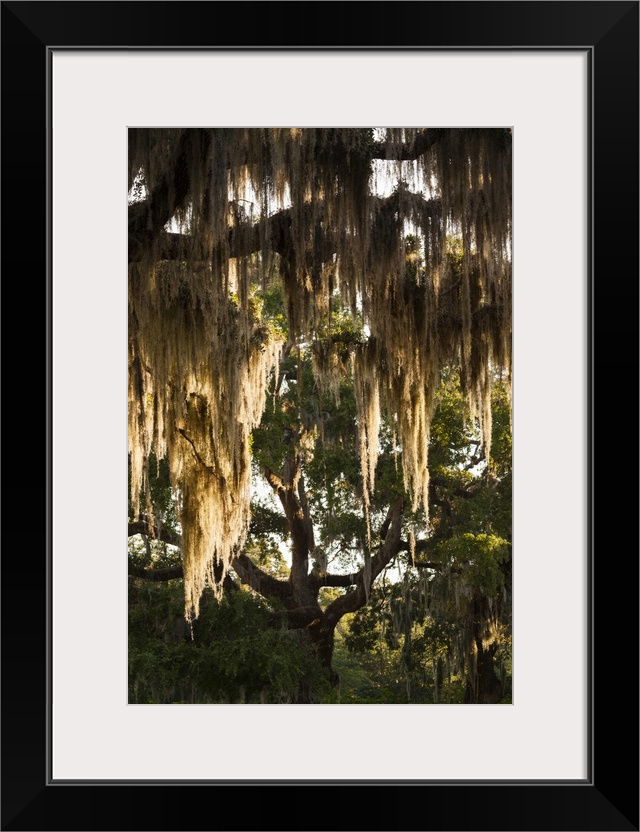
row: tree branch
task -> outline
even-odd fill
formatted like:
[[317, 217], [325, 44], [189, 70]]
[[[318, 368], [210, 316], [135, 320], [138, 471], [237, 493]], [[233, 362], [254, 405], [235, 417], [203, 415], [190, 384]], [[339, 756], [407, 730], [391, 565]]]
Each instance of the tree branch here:
[[162, 231], [166, 223], [170, 221], [175, 212], [186, 200], [189, 194], [190, 180], [188, 171], [187, 154], [188, 141], [187, 131], [183, 130], [178, 141], [173, 162], [165, 168], [168, 172], [150, 195], [144, 200], [130, 204], [128, 210], [129, 262], [142, 260], [155, 239]]
[[355, 585], [362, 576], [364, 570], [361, 570], [357, 573], [353, 573], [344, 575], [330, 574], [321, 572], [319, 573], [315, 573], [318, 586], [335, 587], [349, 587]]
[[267, 467], [263, 467], [263, 474], [280, 500], [286, 516], [292, 543], [291, 549], [292, 559], [289, 581], [298, 599], [304, 605], [312, 605], [315, 601], [312, 583], [309, 579], [309, 554], [313, 547], [313, 528], [310, 517], [306, 518], [299, 498], [295, 490], [299, 481], [300, 473], [300, 461], [297, 456], [285, 461], [285, 475], [283, 479]]
[[235, 556], [231, 562], [232, 567], [242, 582], [249, 586], [265, 598], [272, 597], [279, 599], [288, 607], [292, 604], [290, 588], [287, 583], [280, 580], [262, 570], [245, 554], [240, 554]]
[[279, 611], [271, 613], [269, 619], [269, 626], [274, 628], [295, 629], [299, 629], [310, 626], [322, 619], [323, 615], [321, 610], [316, 604], [303, 607], [298, 607], [294, 609], [286, 611]]
[[188, 435], [184, 429], [178, 427], [176, 429], [191, 446], [195, 457], [197, 461], [200, 465], [211, 473], [214, 473], [214, 468], [206, 463], [202, 458], [197, 450], [195, 445], [192, 439]]
[[[385, 521], [388, 530], [384, 542], [371, 560], [371, 584], [399, 551], [401, 543], [400, 538], [404, 505], [403, 497], [399, 496], [390, 507], [387, 515], [388, 525]], [[328, 624], [335, 626], [342, 616], [349, 612], [354, 612], [362, 607], [367, 603], [368, 595], [368, 588], [364, 584], [364, 569], [357, 573], [358, 579], [356, 589], [342, 596], [331, 603], [325, 611], [325, 618]]]
[[[233, 558], [231, 564], [241, 581], [265, 597], [275, 597], [286, 603], [290, 602], [288, 585], [265, 572], [252, 562], [246, 554], [240, 554]], [[181, 545], [181, 536], [169, 529], [150, 526], [147, 521], [128, 522], [128, 536], [139, 534], [177, 546]], [[137, 566], [130, 561], [128, 575], [151, 581], [165, 581], [183, 577], [183, 566], [179, 566], [156, 569], [151, 569]], [[225, 582], [225, 588], [229, 588]]]
[[[155, 244], [155, 255], [158, 260], [208, 260], [210, 255], [193, 247], [195, 242], [189, 235], [164, 231], [164, 223], [152, 232], [148, 230], [146, 224], [149, 210], [146, 200], [129, 205], [129, 262], [139, 262], [148, 254], [151, 243]], [[266, 248], [285, 257], [292, 249], [291, 231], [293, 210], [287, 207], [254, 223], [248, 221], [240, 223], [228, 231], [228, 256], [237, 258], [248, 256]], [[420, 217], [438, 210], [440, 203], [439, 199], [426, 200], [419, 194], [404, 190], [401, 195], [394, 193], [386, 197], [371, 197], [372, 205], [376, 205], [379, 212], [398, 211], [402, 214]], [[323, 218], [323, 202], [318, 202], [303, 209], [309, 220], [316, 220], [315, 238], [320, 259], [327, 262], [338, 247], [338, 232], [331, 227], [326, 228], [317, 222]]]
[[286, 490], [286, 488], [283, 480], [268, 467], [264, 467], [263, 474], [268, 483], [277, 495]]
[[139, 534], [145, 535], [154, 540], [158, 540], [167, 544], [177, 546], [181, 546], [181, 536], [174, 531], [165, 527], [152, 526], [145, 520], [128, 522], [128, 536], [130, 537]]

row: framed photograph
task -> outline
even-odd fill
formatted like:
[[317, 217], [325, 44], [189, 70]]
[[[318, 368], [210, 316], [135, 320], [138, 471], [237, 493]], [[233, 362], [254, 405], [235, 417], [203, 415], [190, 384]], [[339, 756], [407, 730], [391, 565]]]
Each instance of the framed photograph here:
[[[638, 830], [637, 544], [630, 531], [626, 465], [626, 380], [637, 377], [637, 349], [628, 350], [638, 310], [638, 2], [558, 2], [196, 3], [2, 2], [5, 276], [10, 310], [25, 309], [22, 274], [36, 284], [45, 342], [45, 429], [25, 430], [36, 408], [29, 393], [11, 437], [19, 458], [17, 495], [33, 494], [34, 470], [45, 469], [37, 510], [30, 499], [15, 513], [46, 517], [43, 537], [18, 535], [3, 559], [3, 830], [228, 829]], [[504, 629], [503, 640], [478, 642], [505, 657], [500, 685], [483, 687], [477, 667], [446, 686], [434, 652], [424, 683], [430, 702], [386, 688], [383, 697], [266, 700], [244, 684], [228, 701], [180, 685], [177, 651], [162, 688], [145, 684], [146, 642], [135, 643], [137, 672], [128, 674], [127, 610], [131, 600], [124, 557], [126, 474], [128, 384], [131, 380], [131, 292], [126, 263], [142, 263], [154, 221], [163, 234], [159, 259], [180, 264], [166, 277], [171, 301], [160, 328], [168, 341], [174, 309], [198, 309], [199, 298], [182, 298], [179, 269], [213, 242], [190, 233], [205, 220], [178, 195], [186, 177], [197, 191], [197, 159], [226, 158], [226, 172], [255, 145], [272, 160], [308, 152], [309, 182], [288, 180], [289, 194], [321, 184], [324, 215], [313, 215], [315, 247], [342, 223], [356, 239], [361, 233], [349, 199], [329, 200], [333, 173], [321, 180], [328, 132], [348, 157], [351, 177], [364, 141], [368, 160], [437, 137], [446, 151], [429, 159], [427, 172], [435, 183], [457, 153], [467, 171], [460, 193], [480, 189], [481, 203], [466, 197], [449, 202], [448, 264], [459, 249], [479, 270], [441, 265], [442, 298], [461, 297], [458, 334], [464, 344], [466, 284], [494, 301], [503, 278], [481, 265], [481, 244], [508, 252], [512, 317], [479, 333], [497, 356], [505, 332], [513, 346], [513, 556], [509, 555], [509, 617], [492, 616]], [[239, 250], [255, 245], [240, 233], [257, 201], [240, 173], [232, 183], [236, 213], [224, 219], [224, 245], [235, 266], [225, 272], [229, 327], [245, 313], [245, 355], [269, 356], [268, 338], [255, 304], [285, 303], [289, 323], [314, 314], [350, 268], [342, 241], [323, 262], [340, 262], [340, 275], [310, 268], [307, 306], [287, 285], [287, 268], [308, 256], [297, 243], [274, 243], [283, 296], [251, 288]], [[392, 195], [376, 196], [392, 223], [421, 214], [418, 237], [402, 229], [401, 273], [419, 275], [442, 236], [428, 237], [438, 206], [427, 197], [413, 215], [397, 181]], [[353, 302], [367, 335], [331, 331], [356, 365], [367, 341], [391, 339], [366, 370], [396, 349], [382, 309], [361, 281]], [[177, 432], [190, 460], [211, 473], [226, 450], [218, 439], [213, 457], [200, 450], [186, 404]], [[509, 146], [509, 239], [500, 233], [491, 193], [503, 187], [500, 164], [483, 168], [476, 159], [501, 159]], [[336, 595], [325, 602], [338, 608], [347, 576], [329, 578], [326, 547], [316, 547], [314, 568]], [[412, 510], [417, 517], [430, 485], [418, 481], [423, 459], [398, 474], [416, 497]], [[9, 407], [26, 387], [23, 361], [5, 361]], [[144, 547], [128, 554], [129, 574], [172, 563]], [[205, 563], [190, 573], [191, 601], [197, 614], [203, 582], [215, 585], [213, 566]], [[145, 192], [169, 194], [167, 215], [136, 217]], [[395, 244], [387, 225], [361, 231], [382, 259]], [[183, 155], [191, 165], [163, 191], [162, 159]], [[433, 590], [441, 552], [466, 561], [446, 540], [427, 564]], [[212, 496], [229, 529], [243, 526], [219, 491]], [[145, 311], [132, 302], [140, 335], [133, 360], [143, 363]], [[491, 557], [502, 562], [500, 537], [459, 535], [491, 547]], [[273, 194], [286, 193], [273, 168], [259, 163]], [[390, 544], [395, 519], [390, 508], [378, 551]], [[357, 413], [372, 446], [373, 418], [366, 409]], [[275, 494], [287, 484], [262, 461]], [[374, 554], [352, 585], [363, 592]], [[431, 551], [417, 532], [410, 556]], [[237, 461], [215, 471], [241, 480]], [[302, 439], [280, 420], [285, 444]], [[132, 466], [135, 483], [144, 483], [148, 469]], [[220, 404], [232, 379], [221, 388], [207, 392]], [[150, 402], [160, 387], [135, 387]], [[460, 371], [479, 385], [472, 361]], [[127, 177], [127, 158], [144, 171]], [[188, 512], [179, 517], [187, 548]], [[356, 471], [366, 493], [367, 464]], [[212, 128], [220, 147], [205, 149]], [[250, 261], [254, 280], [266, 263]], [[177, 345], [177, 356], [195, 348], [191, 342]], [[286, 225], [304, 229], [301, 213]], [[33, 435], [46, 438], [33, 454]]]

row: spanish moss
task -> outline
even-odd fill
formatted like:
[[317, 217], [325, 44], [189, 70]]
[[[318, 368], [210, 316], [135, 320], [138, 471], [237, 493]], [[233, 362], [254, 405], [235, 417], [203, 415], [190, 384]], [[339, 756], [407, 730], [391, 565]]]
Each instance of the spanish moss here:
[[[294, 345], [315, 344], [313, 368], [320, 388], [337, 395], [342, 374], [354, 373], [362, 492], [367, 523], [374, 488], [382, 418], [392, 426], [400, 446], [403, 480], [413, 508], [428, 516], [430, 432], [441, 369], [459, 363], [468, 418], [480, 427], [486, 458], [490, 458], [492, 385], [497, 372], [511, 374], [511, 135], [509, 129], [201, 128], [129, 130], [129, 447], [135, 512], [150, 514], [148, 458], [169, 458], [172, 484], [180, 501], [187, 618], [198, 617], [200, 597], [206, 585], [219, 592], [234, 554], [242, 550], [250, 518], [251, 480], [250, 436], [263, 414], [270, 375], [276, 371], [284, 344], [281, 334], [264, 319], [256, 296], [277, 276], [284, 290], [289, 342]], [[347, 309], [365, 336], [339, 351], [322, 337], [336, 304]]]

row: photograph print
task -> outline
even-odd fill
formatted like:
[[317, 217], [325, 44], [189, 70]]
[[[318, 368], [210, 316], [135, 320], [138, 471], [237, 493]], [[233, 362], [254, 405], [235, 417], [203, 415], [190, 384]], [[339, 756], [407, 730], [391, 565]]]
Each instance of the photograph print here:
[[130, 704], [506, 704], [512, 703], [512, 130], [508, 127], [128, 128], [128, 647]]

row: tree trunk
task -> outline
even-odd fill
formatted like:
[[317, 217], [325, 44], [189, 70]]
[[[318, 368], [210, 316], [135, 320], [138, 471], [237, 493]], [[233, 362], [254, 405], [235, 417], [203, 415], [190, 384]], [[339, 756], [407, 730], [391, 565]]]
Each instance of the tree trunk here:
[[477, 592], [473, 600], [472, 643], [474, 648], [466, 684], [464, 703], [495, 704], [499, 702], [503, 695], [503, 684], [495, 674], [494, 665], [494, 656], [498, 646], [494, 643], [486, 645], [483, 635], [489, 611], [487, 607], [487, 600]]
[[497, 647], [493, 645], [483, 650], [481, 641], [477, 646], [476, 668], [475, 679], [468, 678], [466, 687], [464, 703], [495, 704], [499, 703], [503, 695], [503, 685], [495, 674], [493, 658]]
[[322, 667], [326, 669], [329, 675], [329, 679], [332, 686], [337, 687], [339, 680], [338, 674], [332, 668], [332, 662], [334, 643], [335, 626], [328, 623], [325, 616], [323, 614], [320, 619], [309, 627], [309, 633], [311, 641], [315, 648], [318, 660]]

